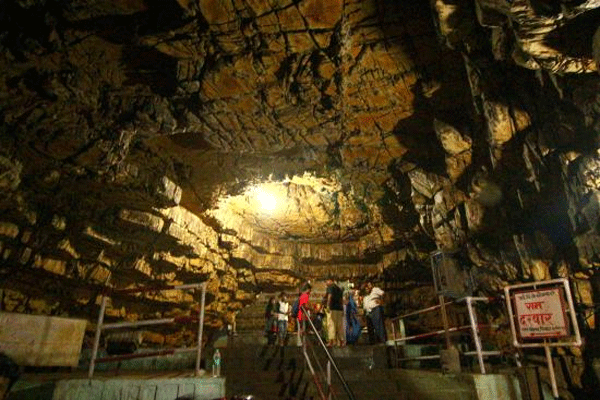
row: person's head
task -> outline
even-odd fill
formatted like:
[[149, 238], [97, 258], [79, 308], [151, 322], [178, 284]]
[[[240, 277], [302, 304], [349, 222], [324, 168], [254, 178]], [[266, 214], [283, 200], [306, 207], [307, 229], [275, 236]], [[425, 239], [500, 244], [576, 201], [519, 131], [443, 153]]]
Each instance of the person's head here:
[[308, 283], [306, 283], [302, 288], [302, 292], [310, 292], [311, 290], [311, 285]]
[[275, 302], [275, 298], [276, 297], [273, 296], [269, 297], [268, 303], [271, 304], [273, 304]]
[[329, 277], [326, 281], [326, 285], [329, 286], [333, 285], [333, 280], [330, 278]]
[[279, 296], [280, 301], [285, 301], [286, 299], [286, 294], [283, 292], [281, 292]]
[[366, 288], [366, 292], [369, 293], [370, 293], [374, 286], [372, 282], [368, 281], [370, 282], [367, 282], [365, 288]]

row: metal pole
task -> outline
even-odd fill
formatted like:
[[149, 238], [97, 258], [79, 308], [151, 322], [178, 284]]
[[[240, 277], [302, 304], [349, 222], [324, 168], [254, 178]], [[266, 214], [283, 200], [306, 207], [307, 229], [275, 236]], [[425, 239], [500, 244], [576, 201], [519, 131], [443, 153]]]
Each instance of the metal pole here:
[[100, 338], [104, 316], [107, 302], [107, 296], [103, 295], [100, 308], [96, 329], [93, 347], [89, 368], [88, 375], [88, 379], [92, 379], [95, 367], [95, 362], [99, 346]]
[[446, 310], [444, 297], [441, 293], [439, 296], [440, 305], [444, 329], [445, 339], [446, 345], [446, 349], [450, 349], [451, 345], [450, 341], [450, 337], [448, 329], [449, 329], [449, 325]]
[[477, 354], [479, 364], [481, 373], [484, 374], [486, 373], [482, 353], [482, 348], [481, 343], [478, 332], [478, 328], [477, 317], [474, 312], [472, 302], [472, 297], [467, 297], [466, 301], [468, 309], [471, 326], [472, 332]]
[[[396, 321], [392, 321], [391, 325], [392, 329], [392, 335], [394, 342], [394, 356], [393, 354], [394, 359], [393, 363], [393, 367], [397, 367], [398, 365], [398, 360], [397, 362], [398, 356], [398, 344], [396, 334], [395, 324], [394, 322]], [[400, 323], [400, 320], [398, 320], [398, 323]]]
[[206, 286], [206, 281], [202, 284], [201, 307], [199, 321], [198, 336], [197, 353], [195, 371], [195, 375], [199, 377], [200, 371], [200, 367], [202, 352], [202, 343], [204, 320], [205, 308]]
[[[302, 331], [300, 337], [302, 342], [302, 348], [305, 355], [307, 354], [307, 349], [306, 351], [307, 342], [306, 344], [307, 339], [306, 324], [306, 320], [308, 317], [307, 312], [305, 309], [302, 313]], [[310, 360], [306, 356], [306, 360], [310, 367]]]
[[[351, 400], [356, 400], [356, 399], [352, 391], [348, 385], [342, 374], [330, 353], [327, 347], [323, 341], [312, 321], [308, 318], [308, 323], [310, 324], [311, 328], [315, 333], [314, 337], [315, 336], [320, 344], [326, 355], [328, 359], [331, 363], [345, 390]], [[304, 308], [302, 307], [304, 315]]]
[[[553, 395], [555, 399], [559, 399], [559, 397], [556, 380], [554, 369], [553, 362], [551, 355], [551, 351], [549, 346], [545, 345], [544, 348], [545, 350], [548, 366], [551, 383]], [[546, 345], [547, 341], [545, 339], [544, 342]]]
[[328, 359], [327, 364], [327, 386], [328, 384], [327, 399], [330, 400], [331, 400], [331, 363]]
[[116, 329], [123, 328], [132, 328], [144, 326], [160, 325], [165, 324], [176, 322], [176, 318], [165, 318], [161, 319], [146, 320], [131, 322], [121, 322], [105, 324], [102, 326], [102, 330]]
[[575, 313], [573, 312], [575, 309], [570, 287], [568, 279], [563, 278], [563, 283], [565, 290], [566, 298], [568, 303], [571, 322], [573, 326], [573, 330], [575, 334], [575, 341], [572, 346], [578, 346], [582, 345], [582, 341], [579, 328], [577, 319]]

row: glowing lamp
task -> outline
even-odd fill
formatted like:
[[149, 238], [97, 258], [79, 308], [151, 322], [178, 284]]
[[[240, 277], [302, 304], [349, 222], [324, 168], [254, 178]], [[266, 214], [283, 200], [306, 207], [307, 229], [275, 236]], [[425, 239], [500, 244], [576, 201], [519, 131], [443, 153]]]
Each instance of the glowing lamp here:
[[268, 211], [272, 211], [276, 209], [277, 205], [277, 201], [276, 197], [272, 194], [266, 192], [261, 189], [258, 189], [257, 194], [257, 199], [260, 203], [263, 210]]

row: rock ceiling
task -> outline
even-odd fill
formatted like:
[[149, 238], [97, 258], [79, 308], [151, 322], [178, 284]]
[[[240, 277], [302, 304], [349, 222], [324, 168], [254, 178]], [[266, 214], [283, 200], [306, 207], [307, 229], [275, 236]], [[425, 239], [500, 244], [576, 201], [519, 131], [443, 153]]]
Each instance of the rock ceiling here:
[[[476, 270], [483, 290], [494, 290], [511, 281], [577, 274], [587, 289], [592, 268], [598, 265], [598, 139], [598, 86], [593, 42], [599, 1], [496, 0], [457, 1], [311, 0], [6, 0], [0, 12], [0, 180], [0, 252], [4, 310], [94, 316], [101, 286], [127, 287], [141, 283], [209, 282], [209, 314], [216, 325], [264, 289], [293, 286], [306, 277], [384, 277], [410, 283], [428, 280], [427, 254], [436, 247], [460, 252], [468, 265]], [[188, 295], [167, 292], [139, 298], [113, 298], [110, 315], [131, 317], [160, 310], [167, 313], [195, 300]]]

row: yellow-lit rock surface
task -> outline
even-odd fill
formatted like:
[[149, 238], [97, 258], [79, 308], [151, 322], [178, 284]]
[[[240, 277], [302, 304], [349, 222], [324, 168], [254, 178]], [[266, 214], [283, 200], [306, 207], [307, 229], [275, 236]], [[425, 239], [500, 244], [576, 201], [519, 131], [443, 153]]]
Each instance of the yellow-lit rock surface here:
[[[207, 282], [207, 333], [222, 327], [265, 292], [294, 291], [302, 282], [331, 276], [359, 284], [370, 279], [387, 288], [389, 316], [429, 305], [435, 300], [428, 254], [438, 248], [456, 255], [476, 280], [476, 294], [496, 295], [509, 283], [565, 277], [576, 280], [577, 299], [588, 321], [595, 321], [596, 271], [600, 265], [600, 139], [600, 79], [593, 51], [598, 1], [512, 1], [258, 0], [96, 1], [58, 2], [9, 0], [2, 3], [0, 52], [0, 310], [95, 319], [105, 290]], [[165, 291], [111, 294], [106, 317], [112, 321], [198, 314], [200, 291]], [[194, 333], [187, 329], [146, 333], [149, 344], [172, 344], [194, 341]]]

